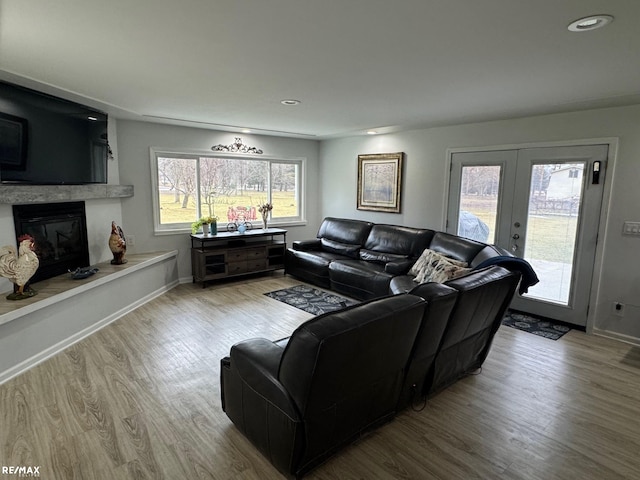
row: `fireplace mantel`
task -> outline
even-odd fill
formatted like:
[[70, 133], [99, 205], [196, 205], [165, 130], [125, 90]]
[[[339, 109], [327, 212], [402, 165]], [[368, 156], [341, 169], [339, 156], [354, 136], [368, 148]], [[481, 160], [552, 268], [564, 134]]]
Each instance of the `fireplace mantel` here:
[[133, 185], [90, 184], [91, 185], [0, 185], [0, 204], [12, 204], [43, 203], [99, 199], [122, 198], [131, 197], [135, 194]]

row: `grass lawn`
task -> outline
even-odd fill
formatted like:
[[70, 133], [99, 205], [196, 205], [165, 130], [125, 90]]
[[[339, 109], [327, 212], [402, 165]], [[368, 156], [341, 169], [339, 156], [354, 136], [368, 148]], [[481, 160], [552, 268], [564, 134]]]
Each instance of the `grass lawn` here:
[[[577, 223], [577, 217], [544, 215], [546, 216], [530, 216], [527, 229], [526, 258], [564, 263], [572, 263]], [[493, 233], [495, 222], [495, 214], [472, 212], [491, 227], [490, 238]]]
[[[197, 219], [195, 199], [191, 197], [186, 208], [182, 208], [182, 202], [175, 203], [174, 193], [160, 193], [161, 223], [191, 223]], [[258, 207], [256, 205], [267, 202], [265, 192], [246, 191], [244, 195], [227, 196], [215, 198], [211, 213], [219, 217], [219, 222], [227, 224], [227, 211], [230, 206]], [[274, 191], [272, 197], [273, 209], [271, 213], [273, 218], [298, 216], [295, 196], [293, 191], [284, 192]], [[208, 216], [208, 206], [202, 201], [202, 213]], [[261, 222], [259, 213], [256, 222]]]
[[[529, 216], [526, 247], [526, 258], [564, 263], [572, 263], [574, 251], [574, 243], [577, 226], [577, 216], [542, 214]], [[463, 200], [464, 209], [476, 215], [490, 227], [490, 238], [492, 238], [495, 229], [496, 217], [495, 211], [496, 199], [488, 197], [465, 196]]]

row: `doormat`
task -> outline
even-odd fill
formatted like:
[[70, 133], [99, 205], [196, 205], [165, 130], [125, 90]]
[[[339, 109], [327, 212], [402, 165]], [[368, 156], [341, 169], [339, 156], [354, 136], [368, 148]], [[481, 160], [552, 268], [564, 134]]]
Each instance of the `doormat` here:
[[266, 293], [264, 295], [302, 310], [313, 315], [317, 315], [341, 309], [359, 303], [358, 301], [352, 300], [312, 287], [304, 285], [296, 285], [296, 286]]
[[504, 316], [502, 324], [513, 328], [531, 333], [540, 336], [554, 340], [557, 340], [572, 329], [568, 326], [543, 318], [534, 317], [520, 312], [508, 311]]

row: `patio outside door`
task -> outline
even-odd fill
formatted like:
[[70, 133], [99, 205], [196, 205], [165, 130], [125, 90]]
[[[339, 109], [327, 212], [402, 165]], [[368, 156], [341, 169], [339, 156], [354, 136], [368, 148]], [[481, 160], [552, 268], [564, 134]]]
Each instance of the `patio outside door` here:
[[527, 293], [514, 299], [511, 308], [585, 327], [590, 294], [608, 148], [607, 144], [587, 146], [556, 147], [456, 153], [452, 154], [452, 164], [449, 197], [447, 231], [489, 243], [495, 243], [531, 263], [541, 282], [530, 288]]

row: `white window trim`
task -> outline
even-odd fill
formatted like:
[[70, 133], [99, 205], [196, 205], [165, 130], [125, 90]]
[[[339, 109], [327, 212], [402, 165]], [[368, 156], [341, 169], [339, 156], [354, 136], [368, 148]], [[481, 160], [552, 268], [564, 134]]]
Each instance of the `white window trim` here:
[[[307, 162], [306, 157], [290, 157], [267, 155], [257, 155], [200, 150], [182, 149], [178, 150], [169, 148], [150, 147], [150, 161], [154, 230], [154, 235], [169, 235], [191, 233], [191, 224], [161, 225], [160, 220], [160, 211], [158, 185], [158, 157], [195, 159], [199, 157], [246, 160], [261, 160], [273, 163], [287, 163], [300, 165], [299, 182], [299, 204], [300, 217], [279, 218], [270, 220], [269, 225], [277, 227], [296, 226], [303, 226], [307, 224], [306, 215], [306, 180]], [[227, 221], [219, 221], [218, 230], [226, 230]], [[198, 174], [198, 186], [199, 184], [199, 171]]]

